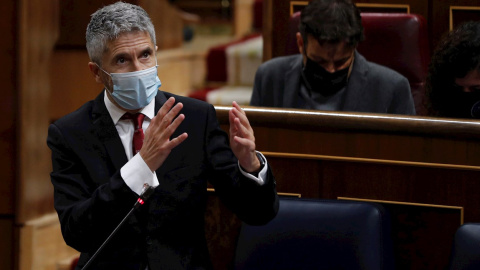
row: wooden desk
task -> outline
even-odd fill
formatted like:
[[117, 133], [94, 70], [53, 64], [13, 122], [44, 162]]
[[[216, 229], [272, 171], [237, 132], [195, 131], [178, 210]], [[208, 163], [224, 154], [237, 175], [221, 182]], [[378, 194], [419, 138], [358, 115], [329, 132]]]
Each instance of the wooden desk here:
[[[278, 192], [308, 198], [346, 199], [363, 200], [379, 202], [387, 208], [391, 215], [397, 269], [442, 269], [447, 265], [455, 230], [464, 222], [480, 222], [480, 140], [480, 122], [474, 121], [393, 115], [344, 113], [298, 110], [286, 110], [255, 108], [245, 108], [255, 133], [257, 149], [265, 154], [276, 178]], [[225, 231], [220, 239], [217, 234], [222, 230], [230, 230], [230, 234], [236, 236], [239, 221], [229, 216], [227, 211], [214, 202], [208, 213], [221, 221], [221, 225], [213, 225], [212, 218], [207, 216], [207, 235], [217, 241], [221, 241], [221, 245], [211, 241], [210, 249], [220, 248], [224, 252], [234, 249], [234, 239], [226, 240]], [[224, 129], [228, 130], [228, 107], [217, 108], [218, 119]], [[229, 266], [230, 262], [225, 258], [218, 260], [216, 253], [211, 252], [214, 262]]]

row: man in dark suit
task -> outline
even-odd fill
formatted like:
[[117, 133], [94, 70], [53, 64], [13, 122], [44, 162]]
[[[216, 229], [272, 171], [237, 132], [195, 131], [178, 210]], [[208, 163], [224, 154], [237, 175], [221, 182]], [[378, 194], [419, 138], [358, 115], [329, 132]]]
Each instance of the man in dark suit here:
[[199, 101], [159, 91], [160, 81], [157, 76], [155, 34], [151, 20], [143, 9], [135, 5], [119, 2], [103, 8], [94, 13], [87, 28], [87, 49], [91, 60], [89, 67], [96, 81], [104, 85], [106, 89], [94, 100], [50, 125], [47, 142], [52, 152], [53, 170], [50, 177], [54, 187], [54, 204], [59, 217], [63, 236], [67, 244], [81, 252], [77, 270], [82, 268], [134, 205], [145, 183], [156, 188], [148, 200], [130, 216], [109, 242], [91, 262], [89, 269], [211, 269], [204, 231], [204, 215], [207, 197], [207, 181], [211, 182], [222, 201], [246, 223], [262, 225], [271, 220], [278, 210], [278, 199], [273, 176], [263, 155], [256, 151], [253, 131], [243, 110], [234, 102], [230, 114], [230, 138], [219, 127], [213, 106]]
[[359, 11], [350, 0], [313, 0], [301, 12], [300, 32], [296, 36], [300, 54], [275, 58], [262, 64], [256, 73], [250, 105], [255, 106], [310, 109], [399, 114], [416, 114], [408, 80], [395, 71], [368, 61], [356, 51], [356, 46], [363, 38], [363, 28]]

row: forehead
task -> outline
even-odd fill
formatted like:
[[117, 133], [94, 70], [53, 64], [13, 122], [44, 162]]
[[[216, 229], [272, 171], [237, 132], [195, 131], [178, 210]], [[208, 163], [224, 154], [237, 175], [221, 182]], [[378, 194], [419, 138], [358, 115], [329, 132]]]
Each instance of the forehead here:
[[132, 32], [126, 32], [122, 33], [116, 38], [107, 42], [106, 51], [103, 56], [111, 56], [115, 55], [119, 53], [126, 53], [136, 51], [136, 50], [153, 49], [154, 45], [148, 33], [149, 32], [136, 31]]
[[334, 58], [342, 58], [351, 55], [355, 48], [347, 43], [346, 41], [332, 42], [320, 42], [311, 35], [307, 36], [308, 41], [306, 51], [307, 55], [311, 57]]
[[474, 70], [468, 72], [465, 77], [461, 78], [456, 78], [455, 81], [456, 84], [463, 87], [476, 86], [480, 86], [480, 72], [478, 69], [474, 69]]

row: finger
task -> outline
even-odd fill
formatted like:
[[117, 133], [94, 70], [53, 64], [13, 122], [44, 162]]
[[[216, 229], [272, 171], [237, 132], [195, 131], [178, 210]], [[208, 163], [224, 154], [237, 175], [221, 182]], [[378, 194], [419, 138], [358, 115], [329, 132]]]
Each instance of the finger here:
[[165, 129], [166, 128], [171, 124], [175, 117], [177, 117], [177, 116], [183, 107], [183, 105], [182, 103], [178, 103], [164, 116], [160, 125], [160, 129], [161, 128]]
[[246, 115], [246, 113], [244, 111], [236, 101], [233, 101], [232, 103], [233, 107], [237, 109], [238, 111], [244, 115]]
[[151, 123], [152, 124], [149, 124], [154, 126], [158, 124], [158, 122], [160, 122], [171, 109], [175, 102], [175, 99], [172, 97], [170, 97], [162, 106], [158, 112], [157, 115], [152, 118]]
[[249, 151], [254, 151], [255, 149], [255, 143], [248, 139], [239, 137], [240, 136], [235, 136], [234, 139], [235, 142], [241, 145], [247, 149]]
[[174, 97], [170, 97], [162, 106], [159, 111], [157, 115], [161, 115], [160, 116], [162, 119], [171, 109], [175, 103], [175, 99]]
[[248, 119], [244, 111], [239, 110], [236, 108], [232, 108], [232, 112], [235, 117], [239, 118], [242, 124], [248, 128], [250, 128], [250, 124]]
[[169, 139], [173, 134], [181, 123], [182, 123], [185, 118], [186, 117], [182, 114], [180, 114], [166, 129], [163, 135], [164, 140], [165, 139]]
[[185, 132], [173, 139], [169, 142], [169, 148], [172, 149], [179, 145], [180, 144], [188, 138], [188, 134]]
[[229, 124], [230, 122], [229, 130], [230, 136], [233, 136], [236, 132], [235, 121], [236, 117], [233, 112], [232, 110], [233, 110], [232, 108], [229, 112]]
[[236, 118], [234, 122], [235, 123], [236, 135], [244, 138], [251, 139], [252, 137], [253, 130], [250, 128], [245, 127], [241, 122], [239, 118]]

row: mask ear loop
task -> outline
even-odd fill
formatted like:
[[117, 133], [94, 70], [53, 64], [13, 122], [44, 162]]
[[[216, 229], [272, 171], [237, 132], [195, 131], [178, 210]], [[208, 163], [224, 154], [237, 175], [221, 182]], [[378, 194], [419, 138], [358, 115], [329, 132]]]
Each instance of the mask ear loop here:
[[[99, 69], [112, 78], [111, 74], [107, 72], [103, 69], [96, 63], [95, 64]], [[105, 86], [104, 84], [105, 88], [109, 94], [112, 94], [113, 93], [113, 89], [111, 90], [108, 89], [106, 85]]]
[[110, 73], [107, 72], [103, 69], [96, 63], [95, 64], [96, 66], [106, 74], [111, 77], [112, 77]]

